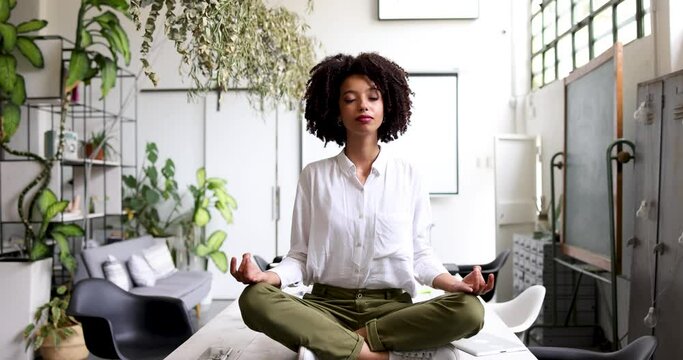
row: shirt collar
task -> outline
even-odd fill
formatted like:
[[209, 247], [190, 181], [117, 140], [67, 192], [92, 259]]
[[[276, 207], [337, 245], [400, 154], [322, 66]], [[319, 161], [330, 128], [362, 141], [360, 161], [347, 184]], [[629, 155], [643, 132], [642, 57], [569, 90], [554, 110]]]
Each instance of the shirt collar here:
[[[386, 168], [387, 156], [380, 146], [380, 152], [375, 160], [372, 165], [372, 172], [376, 175], [381, 175]], [[352, 161], [348, 158], [344, 152], [343, 148], [336, 158], [338, 164], [343, 171], [351, 172], [355, 171], [355, 166]]]

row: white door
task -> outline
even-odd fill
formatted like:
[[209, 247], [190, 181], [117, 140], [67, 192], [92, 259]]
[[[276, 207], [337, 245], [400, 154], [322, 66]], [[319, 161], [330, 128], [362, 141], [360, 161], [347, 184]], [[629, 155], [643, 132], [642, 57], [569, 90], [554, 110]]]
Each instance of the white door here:
[[[275, 139], [276, 129], [275, 112], [260, 113], [251, 107], [244, 91], [230, 91], [223, 94], [219, 111], [216, 93], [207, 96], [205, 104], [206, 124], [206, 166], [207, 176], [224, 178], [228, 181], [227, 190], [237, 200], [238, 208], [234, 213], [234, 223], [227, 226], [219, 214], [212, 214], [212, 220], [207, 229], [207, 235], [219, 228], [227, 231], [228, 236], [223, 246], [228, 258], [235, 256], [239, 260], [244, 252], [250, 252], [271, 260], [275, 254], [276, 223], [273, 217], [273, 188], [276, 182], [276, 144]], [[240, 284], [228, 273], [222, 274], [211, 263], [210, 268], [213, 274], [212, 296], [217, 299], [236, 299], [244, 286]]]

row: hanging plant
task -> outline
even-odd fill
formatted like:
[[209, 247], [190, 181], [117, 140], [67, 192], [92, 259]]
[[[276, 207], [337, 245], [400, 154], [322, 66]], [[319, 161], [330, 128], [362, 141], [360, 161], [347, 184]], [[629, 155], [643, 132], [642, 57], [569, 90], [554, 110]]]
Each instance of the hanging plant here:
[[[180, 71], [187, 74], [192, 81], [196, 92], [218, 88], [224, 90], [233, 87], [245, 87], [250, 89], [251, 100], [257, 100], [262, 110], [266, 103], [273, 105], [285, 103], [292, 109], [302, 99], [309, 71], [315, 61], [314, 40], [305, 35], [308, 26], [294, 13], [280, 7], [270, 8], [265, 5], [263, 0], [131, 0], [131, 16], [140, 31], [143, 21], [140, 17], [140, 9], [143, 3], [151, 5], [148, 17], [144, 21], [144, 32], [141, 50], [141, 60], [145, 73], [156, 86], [159, 77], [152, 71], [148, 56], [152, 45], [158, 17], [164, 18], [164, 35], [174, 43], [176, 50], [181, 57]], [[313, 3], [309, 0], [309, 11]]]

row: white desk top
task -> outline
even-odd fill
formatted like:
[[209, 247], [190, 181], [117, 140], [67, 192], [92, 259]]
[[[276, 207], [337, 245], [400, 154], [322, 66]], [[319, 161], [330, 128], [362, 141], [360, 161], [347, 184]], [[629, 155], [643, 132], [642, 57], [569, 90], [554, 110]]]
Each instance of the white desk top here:
[[[279, 360], [292, 360], [296, 358], [296, 354], [289, 349], [264, 335], [247, 328], [241, 317], [237, 300], [226, 308], [165, 359], [170, 360], [193, 360], [198, 359], [206, 349], [213, 346], [218, 347], [232, 347], [232, 352], [228, 360], [262, 360], [266, 359]], [[498, 316], [492, 311], [485, 311], [485, 323], [483, 330], [522, 344], [515, 334], [511, 332]], [[528, 350], [487, 356], [476, 357], [461, 351], [457, 354], [459, 359], [486, 359], [523, 360], [536, 359]]]

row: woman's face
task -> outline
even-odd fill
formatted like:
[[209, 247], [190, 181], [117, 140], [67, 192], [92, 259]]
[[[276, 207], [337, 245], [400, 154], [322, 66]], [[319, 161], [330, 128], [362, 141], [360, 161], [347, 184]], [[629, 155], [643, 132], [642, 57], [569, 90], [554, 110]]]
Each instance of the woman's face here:
[[382, 96], [379, 90], [371, 80], [367, 76], [361, 75], [351, 75], [345, 79], [341, 86], [340, 97], [339, 101], [340, 115], [343, 125], [347, 131], [347, 136], [358, 135], [364, 136], [371, 135], [377, 136], [377, 131], [383, 120], [383, 103]]

